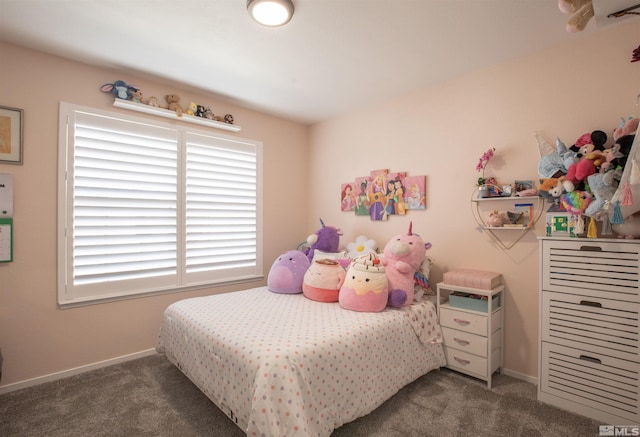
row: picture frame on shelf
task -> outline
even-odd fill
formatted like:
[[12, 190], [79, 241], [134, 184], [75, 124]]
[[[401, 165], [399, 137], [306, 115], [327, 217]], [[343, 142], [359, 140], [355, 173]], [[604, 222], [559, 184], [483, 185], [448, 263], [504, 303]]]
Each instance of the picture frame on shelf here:
[[515, 180], [514, 183], [514, 190], [516, 193], [527, 190], [530, 190], [534, 188], [534, 182], [531, 180]]
[[23, 110], [19, 108], [0, 106], [0, 163], [22, 164], [23, 160]]

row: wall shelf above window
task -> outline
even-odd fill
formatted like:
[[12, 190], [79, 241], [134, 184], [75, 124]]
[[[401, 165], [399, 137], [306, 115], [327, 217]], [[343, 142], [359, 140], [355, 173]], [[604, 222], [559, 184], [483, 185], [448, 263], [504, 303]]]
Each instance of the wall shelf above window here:
[[114, 101], [113, 106], [139, 112], [182, 121], [234, 132], [239, 132], [241, 129], [240, 125], [230, 124], [209, 119], [185, 114], [179, 118], [175, 111], [157, 107], [151, 106], [144, 104], [116, 98]]

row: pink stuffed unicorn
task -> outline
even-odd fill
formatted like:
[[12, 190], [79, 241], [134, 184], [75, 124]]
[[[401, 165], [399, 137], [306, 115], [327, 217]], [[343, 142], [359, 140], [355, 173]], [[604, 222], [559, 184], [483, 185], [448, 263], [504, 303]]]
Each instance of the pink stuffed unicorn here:
[[414, 275], [426, 258], [426, 250], [430, 245], [425, 243], [419, 235], [412, 233], [412, 223], [410, 222], [408, 233], [395, 236], [386, 245], [383, 252], [382, 262], [385, 267], [389, 288], [388, 305], [392, 307], [400, 307], [412, 304], [414, 300]]

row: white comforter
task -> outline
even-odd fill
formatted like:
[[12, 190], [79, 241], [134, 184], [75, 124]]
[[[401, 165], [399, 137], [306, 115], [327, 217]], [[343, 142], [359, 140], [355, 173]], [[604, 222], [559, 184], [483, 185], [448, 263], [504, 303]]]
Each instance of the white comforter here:
[[180, 301], [166, 308], [157, 347], [218, 406], [250, 436], [329, 436], [334, 429], [372, 411], [404, 386], [431, 370], [445, 365], [441, 334], [434, 305], [428, 301], [422, 301], [401, 309], [386, 308], [382, 313], [361, 313], [342, 309], [338, 303], [323, 303], [310, 300], [302, 296], [271, 293], [266, 287]]

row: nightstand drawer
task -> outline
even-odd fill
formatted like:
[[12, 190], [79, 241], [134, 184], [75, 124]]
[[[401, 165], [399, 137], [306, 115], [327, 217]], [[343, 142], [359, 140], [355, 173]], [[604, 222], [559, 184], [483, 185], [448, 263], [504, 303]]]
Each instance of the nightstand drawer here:
[[447, 367], [467, 373], [475, 374], [485, 378], [487, 374], [487, 358], [480, 357], [457, 349], [445, 346], [444, 349], [447, 363]]
[[[448, 348], [455, 349], [483, 357], [488, 357], [488, 338], [458, 330], [446, 327], [442, 327], [444, 343]], [[501, 334], [501, 330], [497, 330], [492, 336], [492, 344], [494, 348], [500, 346]]]
[[447, 367], [456, 370], [484, 379], [486, 379], [498, 369], [502, 367], [501, 359], [501, 347], [496, 347], [491, 353], [491, 360], [445, 346], [444, 349], [447, 362]]
[[[451, 309], [450, 307], [442, 306], [440, 308], [440, 322], [443, 327], [448, 327], [483, 336], [487, 336], [488, 332], [488, 328], [487, 317], [479, 314]], [[491, 332], [493, 332], [500, 328], [500, 318], [498, 312], [492, 316], [492, 323]]]

